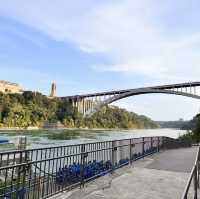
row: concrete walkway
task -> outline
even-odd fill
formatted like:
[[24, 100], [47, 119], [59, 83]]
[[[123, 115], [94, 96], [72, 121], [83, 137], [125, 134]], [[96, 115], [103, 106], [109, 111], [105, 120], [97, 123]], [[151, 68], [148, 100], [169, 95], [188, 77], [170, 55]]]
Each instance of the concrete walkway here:
[[180, 199], [182, 194], [191, 170], [192, 169], [197, 151], [197, 148], [193, 148], [179, 149], [174, 150], [170, 150], [158, 153], [138, 161], [134, 162], [134, 164], [130, 166], [125, 167], [115, 171], [113, 175], [109, 174], [103, 177], [99, 178], [92, 182], [87, 184], [84, 189], [76, 189], [69, 192], [64, 193], [57, 195], [51, 198], [58, 199], [125, 199], [175, 199]]

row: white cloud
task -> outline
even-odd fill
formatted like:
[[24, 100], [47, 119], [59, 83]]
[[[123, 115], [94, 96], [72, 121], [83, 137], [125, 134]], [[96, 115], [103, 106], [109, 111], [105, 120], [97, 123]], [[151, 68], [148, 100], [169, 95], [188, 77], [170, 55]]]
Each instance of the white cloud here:
[[[199, 57], [200, 47], [200, 33], [196, 28], [188, 27], [186, 21], [179, 19], [187, 19], [190, 23], [199, 23], [198, 20], [189, 19], [197, 11], [189, 9], [191, 2], [186, 0], [170, 0], [166, 1], [144, 0], [137, 1], [135, 0], [76, 0], [72, 1], [66, 0], [58, 0], [54, 1], [46, 0], [1, 0], [0, 9], [0, 16], [8, 17], [32, 27], [46, 34], [54, 40], [64, 42], [71, 43], [85, 53], [99, 53], [104, 56], [109, 62], [108, 66], [103, 62], [99, 62], [91, 66], [94, 70], [122, 73], [128, 76], [141, 77], [146, 77], [139, 81], [133, 80], [135, 86], [143, 82], [144, 85], [163, 83], [173, 83], [187, 81], [198, 80], [200, 72], [200, 61]], [[116, 104], [139, 113], [147, 115], [157, 120], [163, 120], [177, 119], [180, 117], [185, 117], [189, 120], [198, 111], [199, 103], [193, 100], [170, 96], [164, 96], [159, 99], [157, 95], [154, 97], [135, 97], [133, 101], [128, 99]], [[40, 79], [46, 79], [48, 84], [54, 77], [47, 77], [39, 76]], [[30, 41], [32, 39], [27, 36], [20, 33], [18, 34]], [[73, 90], [74, 86], [70, 86], [68, 90]], [[195, 24], [195, 27], [200, 27], [199, 24]], [[200, 17], [198, 13], [196, 19]], [[34, 85], [35, 78], [32, 81]], [[80, 90], [80, 86], [76, 86]], [[184, 9], [187, 8], [187, 13]], [[61, 81], [60, 84], [65, 84]], [[167, 108], [167, 103], [170, 108]]]
[[[133, 0], [111, 1], [103, 1], [100, 3], [90, 0], [83, 1], [77, 0], [73, 2], [65, 0], [52, 1], [46, 0], [41, 1], [39, 0], [30, 1], [22, 0], [5, 0], [0, 6], [0, 11], [1, 15], [11, 17], [21, 22], [31, 26], [47, 34], [51, 37], [59, 41], [67, 42], [71, 42], [83, 51], [87, 53], [102, 53], [109, 59], [111, 64], [107, 65], [100, 63], [90, 67], [100, 71], [108, 71], [138, 74], [165, 81], [172, 79], [176, 80], [178, 79], [189, 80], [196, 80], [200, 72], [199, 49], [200, 36], [199, 32], [190, 33], [186, 32], [177, 33], [172, 29], [165, 27], [166, 19], [162, 18], [162, 12], [170, 15], [170, 6], [174, 6], [174, 1], [163, 7], [163, 3], [156, 1], [149, 1], [145, 0], [139, 1]], [[177, 1], [177, 4], [182, 2]], [[176, 20], [176, 15], [173, 19]]]

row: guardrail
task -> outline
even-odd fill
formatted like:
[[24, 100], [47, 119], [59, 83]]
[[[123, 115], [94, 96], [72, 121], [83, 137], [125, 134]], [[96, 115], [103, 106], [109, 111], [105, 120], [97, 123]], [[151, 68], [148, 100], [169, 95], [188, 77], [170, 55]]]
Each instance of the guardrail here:
[[[200, 166], [200, 148], [199, 146], [195, 161], [195, 163], [190, 174], [190, 176], [187, 183], [184, 191], [182, 197], [182, 199], [188, 199], [189, 194], [191, 197], [191, 194], [193, 199], [197, 199], [198, 194], [199, 182]], [[194, 189], [190, 191], [190, 188], [192, 188]], [[193, 185], [192, 183], [193, 180]]]
[[137, 138], [121, 140], [107, 141], [74, 145], [43, 148], [26, 150], [20, 150], [0, 153], [0, 198], [9, 199], [41, 199], [49, 197], [65, 190], [69, 190], [77, 186], [83, 186], [88, 181], [108, 173], [125, 165], [131, 164], [136, 160], [157, 152], [161, 149], [168, 148], [176, 146], [180, 146], [180, 143], [165, 137], [146, 137], [144, 138]]

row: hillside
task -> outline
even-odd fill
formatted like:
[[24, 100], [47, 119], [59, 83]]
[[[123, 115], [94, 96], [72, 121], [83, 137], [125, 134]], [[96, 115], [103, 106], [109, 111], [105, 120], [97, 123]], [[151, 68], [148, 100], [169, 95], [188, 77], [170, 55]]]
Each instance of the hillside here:
[[186, 121], [182, 120], [174, 121], [156, 121], [157, 124], [162, 128], [173, 128], [185, 130], [191, 130], [195, 129], [195, 128], [197, 124], [198, 118], [196, 115], [192, 120]]
[[196, 128], [198, 121], [198, 116], [200, 115], [196, 115], [193, 119], [187, 122], [187, 123], [182, 126], [182, 129], [185, 130], [194, 130]]
[[135, 129], [141, 129], [145, 128], [146, 129], [153, 128], [157, 128], [158, 126], [156, 123], [147, 117], [142, 115], [136, 115], [138, 114], [132, 112], [128, 112], [127, 110], [114, 106], [108, 106], [103, 108], [102, 109], [102, 110], [94, 114], [91, 118], [85, 119], [85, 125], [92, 128], [92, 127], [99, 128], [116, 128]]
[[163, 128], [170, 128], [179, 129], [183, 129], [184, 126], [188, 125], [189, 121], [177, 120], [179, 121], [156, 121], [157, 125], [158, 123], [160, 127]]
[[57, 98], [51, 99], [39, 93], [28, 92], [23, 93], [22, 95], [18, 94], [6, 94], [0, 93], [0, 127], [16, 127], [25, 128], [29, 126], [37, 126], [41, 127], [45, 121], [51, 122], [55, 122], [60, 121], [65, 127], [76, 128], [84, 127], [93, 128], [123, 128], [127, 129], [134, 128], [156, 128], [158, 125], [150, 119], [144, 116], [140, 116], [136, 114], [117, 107], [109, 106], [105, 107], [100, 111], [89, 118], [84, 118], [82, 114], [78, 113], [77, 109], [73, 107], [70, 102], [66, 100], [62, 100]]

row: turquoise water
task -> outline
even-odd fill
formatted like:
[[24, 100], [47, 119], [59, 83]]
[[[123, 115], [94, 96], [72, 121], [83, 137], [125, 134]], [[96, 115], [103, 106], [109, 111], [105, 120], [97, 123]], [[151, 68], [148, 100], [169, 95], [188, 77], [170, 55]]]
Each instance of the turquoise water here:
[[[100, 141], [109, 140], [122, 139], [142, 137], [159, 136], [165, 136], [175, 138], [179, 137], [181, 135], [186, 133], [186, 131], [173, 129], [152, 129], [150, 130], [49, 130], [27, 131], [17, 131], [1, 132], [1, 134], [0, 138], [6, 138], [10, 140], [11, 142], [15, 143], [18, 136], [19, 136], [23, 135], [27, 137], [28, 144], [28, 148], [36, 148], [53, 146], [66, 145], [82, 143]], [[6, 146], [0, 145], [0, 150], [4, 149], [5, 151], [6, 147], [10, 148], [14, 147], [10, 145]]]

